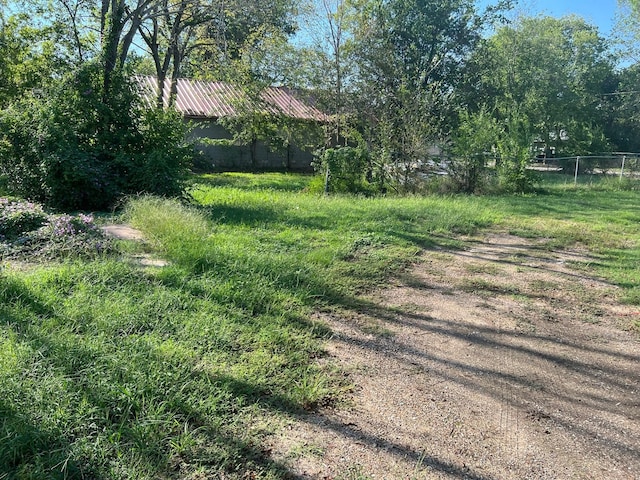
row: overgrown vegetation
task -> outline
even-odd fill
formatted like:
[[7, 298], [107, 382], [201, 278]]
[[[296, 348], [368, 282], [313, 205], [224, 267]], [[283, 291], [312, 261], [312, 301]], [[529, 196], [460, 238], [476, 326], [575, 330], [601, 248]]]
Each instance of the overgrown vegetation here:
[[[0, 278], [0, 477], [37, 479], [88, 478], [102, 479], [174, 477], [287, 478], [287, 467], [272, 461], [264, 447], [268, 435], [277, 430], [286, 416], [338, 401], [349, 386], [340, 372], [320, 359], [327, 330], [313, 320], [313, 310], [358, 310], [363, 304], [358, 293], [386, 284], [388, 278], [433, 249], [463, 247], [462, 237], [490, 228], [506, 229], [518, 235], [545, 238], [549, 249], [577, 245], [592, 250], [598, 262], [580, 266], [622, 286], [627, 302], [638, 303], [640, 222], [635, 191], [621, 189], [611, 183], [580, 186], [545, 181], [545, 194], [523, 196], [374, 198], [339, 196], [325, 197], [304, 193], [313, 176], [225, 174], [199, 177], [192, 186], [193, 206], [157, 197], [132, 198], [122, 215], [145, 233], [145, 244], [119, 248], [120, 253], [60, 261], [60, 256], [35, 263], [30, 253], [3, 261]], [[15, 218], [11, 232], [41, 228], [56, 218], [35, 205], [6, 200], [3, 218]], [[141, 267], [129, 255], [140, 250], [167, 258], [168, 267]]]
[[316, 170], [325, 181], [323, 188], [326, 192], [372, 194], [381, 192], [384, 188], [384, 181], [378, 174], [374, 179], [374, 168], [368, 151], [360, 147], [343, 146], [343, 147], [324, 149], [318, 153], [315, 165]]
[[113, 76], [111, 87], [116, 92], [107, 96], [101, 83], [99, 64], [89, 64], [68, 77], [57, 86], [37, 96], [27, 96], [0, 113], [0, 174], [4, 176], [8, 187], [15, 194], [59, 208], [84, 209], [110, 208], [122, 195], [147, 192], [162, 195], [177, 196], [181, 194], [192, 155], [190, 147], [185, 143], [186, 126], [175, 112], [144, 109], [134, 87], [124, 74]]
[[[534, 182], [526, 167], [529, 159], [639, 150], [637, 100], [638, 66], [633, 59], [621, 68], [619, 54], [597, 28], [579, 17], [514, 16], [509, 12], [513, 2], [503, 1], [481, 8], [470, 0], [343, 0], [302, 3], [291, 0], [178, 0], [171, 10], [161, 0], [114, 0], [97, 9], [84, 0], [36, 0], [18, 5], [0, 3], [0, 170], [13, 193], [64, 208], [93, 208], [110, 206], [123, 195], [142, 192], [179, 197], [188, 154], [184, 147], [184, 127], [169, 109], [176, 105], [178, 77], [230, 82], [243, 99], [218, 120], [231, 131], [232, 140], [216, 139], [217, 145], [242, 144], [249, 147], [248, 168], [265, 168], [258, 160], [258, 143], [288, 153], [281, 166], [293, 169], [293, 146], [324, 151], [318, 164], [323, 172], [332, 161], [335, 165], [326, 190], [371, 194], [381, 192], [421, 193], [421, 177], [449, 173], [440, 189], [464, 193], [531, 192]], [[328, 114], [322, 122], [294, 121], [286, 105], [279, 105], [280, 113], [260, 101], [265, 87], [274, 85], [292, 90]], [[136, 74], [157, 75], [157, 98], [142, 110], [127, 79]], [[620, 2], [629, 5], [629, 21], [638, 23], [634, 2]]]
[[18, 201], [0, 197], [0, 258], [11, 259], [47, 260], [65, 258], [83, 258], [87, 259], [99, 257], [113, 252], [113, 246], [110, 240], [106, 238], [96, 224], [92, 215], [82, 214], [75, 215], [47, 213], [41, 205], [30, 202]]

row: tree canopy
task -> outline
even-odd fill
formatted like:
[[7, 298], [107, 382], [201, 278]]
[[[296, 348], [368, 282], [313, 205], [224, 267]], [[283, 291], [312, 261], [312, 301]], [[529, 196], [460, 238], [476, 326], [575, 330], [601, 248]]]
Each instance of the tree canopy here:
[[469, 93], [469, 103], [489, 107], [501, 121], [520, 116], [526, 118], [533, 131], [549, 149], [571, 153], [583, 153], [606, 150], [607, 146], [598, 131], [602, 129], [602, 113], [607, 95], [615, 88], [613, 61], [605, 40], [598, 34], [597, 29], [578, 17], [552, 18], [522, 18], [517, 24], [502, 27], [492, 36], [484, 41], [474, 54], [474, 62], [477, 68], [473, 80], [474, 87]]
[[[0, 2], [0, 109], [6, 112], [28, 100], [38, 102], [84, 71], [92, 70], [91, 90], [101, 98], [90, 113], [99, 131], [111, 131], [136, 122], [122, 122], [115, 109], [123, 80], [136, 72], [156, 75], [159, 83], [157, 109], [167, 108], [162, 100], [166, 78], [174, 95], [178, 76], [233, 82], [253, 94], [272, 82], [307, 91], [332, 117], [324, 147], [349, 146], [367, 150], [363, 158], [368, 179], [381, 183], [408, 183], [407, 173], [432, 157], [434, 144], [454, 155], [475, 146], [484, 150], [534, 153], [531, 144], [545, 145], [546, 153], [577, 154], [638, 147], [637, 90], [637, 64], [617, 68], [611, 42], [581, 17], [524, 17], [506, 21], [510, 1], [499, 2], [480, 12], [473, 0], [313, 0], [308, 4], [300, 0], [104, 0], [32, 0], [22, 3]], [[270, 132], [281, 140], [295, 137], [290, 125], [273, 120], [261, 132]], [[495, 142], [462, 138], [483, 125], [495, 125]], [[307, 29], [312, 12], [321, 33], [314, 42], [299, 40], [314, 36]], [[632, 13], [640, 18], [638, 1], [623, 0]], [[122, 112], [137, 111], [134, 104]]]

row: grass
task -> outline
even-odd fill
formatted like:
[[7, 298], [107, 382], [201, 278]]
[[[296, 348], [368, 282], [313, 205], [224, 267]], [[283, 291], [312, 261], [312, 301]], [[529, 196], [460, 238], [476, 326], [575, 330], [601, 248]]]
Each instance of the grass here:
[[[546, 240], [553, 248], [578, 244], [594, 253], [589, 269], [624, 287], [626, 301], [639, 305], [640, 215], [634, 191], [604, 186], [575, 187], [557, 183], [539, 195], [499, 197], [417, 197], [395, 198], [319, 197], [304, 192], [310, 177], [278, 174], [222, 174], [196, 178], [192, 188], [193, 206], [147, 196], [131, 200], [123, 216], [147, 235], [146, 251], [171, 261], [165, 268], [144, 268], [110, 254], [83, 260], [71, 259], [18, 268], [6, 261], [0, 274], [0, 479], [245, 478], [275, 479], [288, 477], [287, 466], [271, 460], [263, 448], [266, 438], [286, 417], [337, 401], [349, 387], [340, 371], [317, 359], [323, 356], [322, 341], [330, 333], [311, 316], [314, 310], [357, 309], [359, 293], [384, 285], [388, 278], [412, 263], [425, 249], [462, 247], [460, 238], [492, 227]], [[345, 472], [344, 478], [361, 478], [362, 471]], [[496, 289], [495, 285], [474, 284], [473, 288]], [[122, 256], [136, 249], [121, 247]]]

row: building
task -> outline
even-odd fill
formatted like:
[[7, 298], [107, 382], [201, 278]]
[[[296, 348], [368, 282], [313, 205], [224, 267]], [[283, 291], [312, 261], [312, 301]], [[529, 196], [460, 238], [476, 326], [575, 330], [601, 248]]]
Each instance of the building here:
[[[191, 135], [203, 156], [203, 163], [213, 170], [264, 170], [285, 169], [297, 171], [312, 171], [312, 150], [321, 145], [312, 145], [311, 138], [303, 139], [304, 135], [292, 135], [290, 139], [278, 132], [273, 138], [260, 140], [248, 132], [241, 142], [225, 125], [232, 123], [250, 122], [261, 116], [286, 120], [287, 125], [295, 125], [297, 133], [315, 130], [328, 121], [328, 116], [309, 103], [304, 101], [293, 90], [283, 87], [267, 87], [256, 94], [259, 98], [250, 99], [243, 90], [228, 83], [185, 79], [177, 80], [177, 92], [174, 105], [187, 121], [194, 123]], [[137, 77], [144, 100], [151, 106], [157, 103], [158, 87], [156, 78], [151, 76]], [[168, 105], [171, 82], [167, 79], [163, 90], [164, 104]]]

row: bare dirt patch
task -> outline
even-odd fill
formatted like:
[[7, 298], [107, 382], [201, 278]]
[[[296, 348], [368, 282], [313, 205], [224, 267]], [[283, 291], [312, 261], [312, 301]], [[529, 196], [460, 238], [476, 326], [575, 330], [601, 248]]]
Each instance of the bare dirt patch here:
[[[111, 224], [101, 227], [102, 232], [109, 237], [121, 240], [125, 240], [137, 242], [144, 242], [145, 238], [143, 232], [128, 225], [118, 224]], [[130, 256], [134, 263], [144, 267], [164, 267], [170, 264], [168, 261], [164, 259], [154, 257], [146, 253], [141, 253]]]
[[108, 236], [119, 239], [141, 241], [145, 238], [142, 232], [130, 226], [121, 224], [112, 224], [101, 227], [101, 230]]
[[335, 332], [327, 346], [331, 359], [348, 372], [355, 387], [348, 405], [294, 418], [272, 441], [273, 456], [286, 463], [299, 478], [320, 479], [630, 479], [640, 479], [640, 344], [637, 333], [625, 328], [639, 309], [618, 304], [616, 288], [574, 266], [594, 260], [583, 251], [549, 251], [544, 243], [496, 233], [472, 244], [466, 251], [425, 251], [421, 262], [390, 288], [370, 296], [356, 312], [319, 315]]

